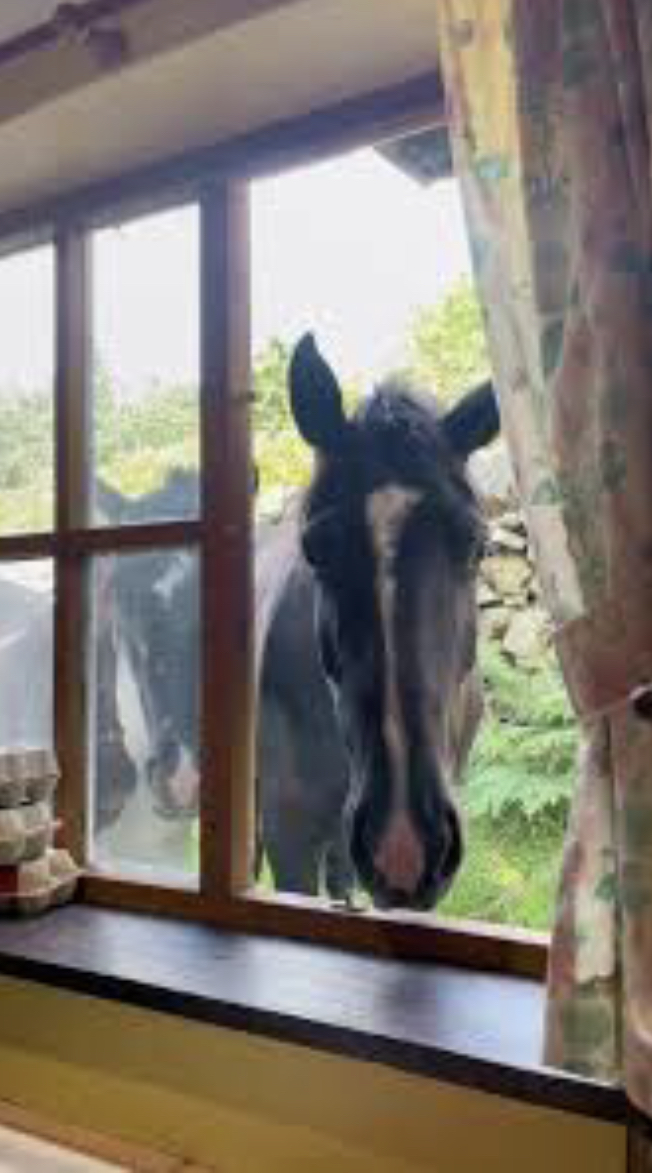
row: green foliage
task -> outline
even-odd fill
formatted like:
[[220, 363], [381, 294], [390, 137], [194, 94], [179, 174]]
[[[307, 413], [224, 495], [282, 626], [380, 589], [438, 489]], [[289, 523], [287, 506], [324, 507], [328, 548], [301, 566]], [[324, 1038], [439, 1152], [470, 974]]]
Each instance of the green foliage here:
[[423, 308], [417, 315], [411, 332], [410, 347], [410, 373], [419, 384], [432, 389], [443, 403], [452, 403], [464, 392], [488, 376], [490, 367], [481, 308], [471, 281], [463, 278], [448, 295], [434, 306]]
[[53, 402], [51, 396], [36, 392], [3, 397], [0, 409], [1, 426], [0, 431], [0, 533], [15, 533], [51, 529], [53, 517], [53, 475], [54, 457], [53, 434]]
[[95, 424], [97, 473], [100, 477], [129, 495], [137, 496], [161, 486], [171, 468], [199, 468], [199, 401], [197, 387], [175, 387], [158, 389], [137, 400], [118, 401], [109, 393], [105, 392], [100, 381], [96, 397]]
[[508, 661], [497, 644], [487, 640], [481, 645], [480, 660], [485, 686], [485, 716], [460, 796], [466, 823], [467, 851], [462, 871], [440, 911], [445, 915], [544, 930], [551, 926], [566, 820], [573, 783], [578, 744], [578, 732], [555, 661], [550, 653], [545, 654], [536, 668], [525, 670]]
[[557, 888], [563, 836], [563, 831], [557, 820], [538, 820], [536, 825], [523, 824], [519, 819], [504, 819], [498, 822], [485, 818], [470, 819], [466, 823], [466, 856], [460, 873], [438, 912], [446, 917], [517, 926], [534, 930], [544, 931], [550, 928]]
[[487, 641], [481, 649], [481, 663], [485, 685], [486, 715], [473, 755], [464, 794], [464, 806], [472, 817], [496, 820], [512, 819], [528, 825], [552, 817], [561, 825], [568, 812], [578, 745], [577, 730], [557, 667], [549, 653], [533, 670], [519, 669], [507, 660], [497, 645]]

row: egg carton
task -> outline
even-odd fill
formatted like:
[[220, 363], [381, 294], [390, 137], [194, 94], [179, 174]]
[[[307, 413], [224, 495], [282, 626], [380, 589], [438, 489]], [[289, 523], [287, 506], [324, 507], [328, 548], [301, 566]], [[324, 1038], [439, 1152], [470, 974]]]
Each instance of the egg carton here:
[[56, 756], [52, 751], [40, 748], [26, 748], [0, 752], [0, 809], [13, 808], [25, 803], [33, 803], [50, 799], [54, 793], [59, 776], [59, 771]]
[[16, 864], [24, 861], [38, 859], [52, 844], [56, 827], [49, 802], [38, 802], [11, 809], [0, 809], [0, 867]]
[[21, 863], [12, 867], [0, 867], [0, 914], [11, 915], [32, 915], [69, 901], [74, 894], [80, 873], [69, 852], [63, 849], [48, 849], [40, 859]]

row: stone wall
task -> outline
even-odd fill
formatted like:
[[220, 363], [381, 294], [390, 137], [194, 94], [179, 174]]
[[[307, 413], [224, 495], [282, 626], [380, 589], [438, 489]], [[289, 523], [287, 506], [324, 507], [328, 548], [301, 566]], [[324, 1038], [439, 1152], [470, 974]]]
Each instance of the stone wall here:
[[488, 638], [499, 643], [506, 657], [523, 667], [534, 666], [550, 643], [550, 623], [540, 600], [540, 594], [522, 512], [519, 505], [509, 458], [504, 442], [498, 441], [489, 449], [476, 454], [471, 465], [472, 476], [482, 498], [489, 526], [489, 540], [480, 575], [479, 600], [481, 615], [481, 632]]

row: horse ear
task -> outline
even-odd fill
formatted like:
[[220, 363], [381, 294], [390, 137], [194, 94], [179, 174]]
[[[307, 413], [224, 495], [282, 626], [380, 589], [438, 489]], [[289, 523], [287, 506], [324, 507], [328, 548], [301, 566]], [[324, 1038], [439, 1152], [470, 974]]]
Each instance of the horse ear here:
[[299, 341], [292, 356], [289, 369], [289, 385], [291, 410], [297, 428], [303, 439], [312, 447], [327, 454], [335, 452], [341, 445], [347, 431], [348, 426], [343, 407], [342, 394], [339, 384], [331, 368], [319, 352], [312, 334], [306, 334]]
[[106, 519], [109, 523], [114, 525], [123, 520], [127, 504], [126, 500], [121, 493], [97, 478], [95, 486], [95, 501], [97, 509]]
[[477, 449], [490, 443], [500, 432], [500, 419], [493, 383], [487, 381], [466, 394], [442, 419], [442, 426], [447, 439], [454, 451], [465, 460]]

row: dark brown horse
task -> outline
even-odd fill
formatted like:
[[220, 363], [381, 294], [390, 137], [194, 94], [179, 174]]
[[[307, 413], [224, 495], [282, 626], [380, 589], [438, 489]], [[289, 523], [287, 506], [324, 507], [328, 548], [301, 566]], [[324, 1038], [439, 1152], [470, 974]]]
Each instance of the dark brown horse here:
[[476, 663], [476, 578], [485, 536], [480, 511], [465, 469], [469, 455], [495, 437], [500, 422], [490, 383], [471, 392], [447, 414], [439, 415], [432, 397], [419, 398], [400, 385], [381, 387], [347, 420], [336, 377], [308, 334], [295, 349], [290, 372], [291, 403], [296, 426], [317, 454], [315, 474], [305, 498], [301, 534], [302, 552], [313, 573], [316, 596], [315, 623], [322, 668], [331, 690], [348, 765], [348, 842], [358, 879], [378, 907], [430, 908], [446, 892], [461, 863], [464, 844], [454, 790], [480, 721], [482, 706]]

